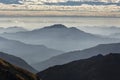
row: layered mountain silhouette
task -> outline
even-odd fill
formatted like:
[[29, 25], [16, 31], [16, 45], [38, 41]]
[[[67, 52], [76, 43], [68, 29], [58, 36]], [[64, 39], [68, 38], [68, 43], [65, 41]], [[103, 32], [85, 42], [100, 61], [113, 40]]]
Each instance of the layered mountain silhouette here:
[[74, 27], [71, 27], [69, 28], [64, 25], [60, 24], [56, 24], [54, 25], [53, 25], [39, 29], [38, 29], [31, 31], [21, 32], [8, 34], [6, 33], [7, 34], [2, 34], [1, 36], [9, 39], [18, 40], [25, 43], [30, 44], [42, 44], [48, 47], [53, 48], [58, 50], [67, 51], [79, 50], [87, 48], [94, 46], [98, 44], [104, 43], [119, 42], [119, 40], [118, 39], [108, 38], [103, 37], [95, 35], [88, 33], [85, 32], [78, 29]]
[[7, 39], [0, 37], [0, 51], [3, 52], [8, 53], [12, 55], [14, 55], [20, 57], [25, 60], [29, 63], [31, 64], [34, 63], [48, 59], [53, 56], [63, 53], [62, 51], [57, 50], [45, 47], [46, 46], [40, 45], [32, 45], [23, 43], [18, 41], [12, 40]]
[[34, 64], [34, 66], [37, 70], [41, 71], [53, 66], [58, 65], [66, 64], [67, 63], [77, 60], [81, 59], [85, 59], [93, 56], [98, 54], [102, 54], [105, 55], [111, 53], [120, 53], [120, 43], [114, 43], [112, 44], [101, 44], [91, 48], [86, 49], [79, 51], [75, 51], [66, 53], [56, 56], [53, 57], [45, 61], [38, 63]]
[[2, 59], [0, 59], [0, 80], [40, 80], [36, 75], [28, 71], [18, 67], [9, 63]]
[[22, 32], [27, 31], [27, 30], [21, 27], [13, 26], [14, 27], [10, 27], [6, 28], [0, 27], [0, 33], [9, 33]]
[[50, 68], [39, 73], [37, 74], [44, 80], [120, 80], [120, 54], [117, 54], [113, 53], [115, 54], [110, 54], [103, 56], [104, 55], [99, 55], [86, 59], [75, 61], [64, 65], [56, 66]]
[[11, 55], [1, 52], [0, 53], [0, 58], [3, 59], [8, 62], [12, 64], [27, 70], [31, 72], [36, 73], [37, 71], [29, 65], [29, 64], [19, 57], [18, 57]]

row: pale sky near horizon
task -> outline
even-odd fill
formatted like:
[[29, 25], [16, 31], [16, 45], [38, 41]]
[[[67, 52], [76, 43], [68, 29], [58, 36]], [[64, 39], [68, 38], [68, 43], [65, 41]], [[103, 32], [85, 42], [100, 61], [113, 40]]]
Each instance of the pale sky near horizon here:
[[101, 17], [103, 18], [89, 17], [1, 17], [0, 20], [0, 27], [7, 27], [18, 26], [23, 27], [27, 29], [31, 29], [29, 30], [37, 28], [42, 28], [42, 27], [51, 25], [56, 24], [63, 24], [69, 27], [73, 27], [88, 26], [103, 26], [101, 27], [105, 26], [110, 27], [108, 26], [113, 26], [120, 27], [120, 18], [105, 18]]

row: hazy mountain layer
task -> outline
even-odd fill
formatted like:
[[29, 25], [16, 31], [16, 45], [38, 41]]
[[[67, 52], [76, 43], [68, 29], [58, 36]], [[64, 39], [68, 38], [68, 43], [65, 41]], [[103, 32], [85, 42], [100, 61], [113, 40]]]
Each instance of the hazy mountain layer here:
[[120, 38], [120, 32], [116, 32], [116, 33], [109, 35], [109, 37], [114, 38]]
[[102, 54], [105, 55], [109, 53], [120, 53], [120, 43], [114, 43], [112, 44], [101, 44], [97, 46], [83, 50], [79, 51], [76, 51], [65, 53], [61, 55], [56, 56], [49, 59], [40, 63], [37, 63], [33, 65], [36, 69], [40, 71], [43, 70], [44, 70], [49, 67], [57, 65], [61, 65], [69, 62], [77, 60], [82, 59], [88, 58], [94, 56], [98, 54]]
[[120, 33], [120, 27], [110, 26], [92, 26], [94, 27], [88, 26], [82, 26], [78, 28], [80, 28], [80, 29], [86, 32], [99, 35], [107, 36], [112, 37], [112, 34], [119, 33]]
[[42, 44], [50, 48], [51, 48], [64, 51], [68, 51], [79, 50], [87, 48], [94, 46], [98, 44], [108, 43], [119, 42], [119, 40], [117, 39], [107, 38], [95, 35], [88, 33], [85, 32], [74, 27], [68, 28], [65, 26], [60, 24], [56, 24], [54, 25], [53, 25], [39, 29], [38, 29], [31, 31], [21, 32], [9, 34], [5, 33], [7, 34], [2, 34], [1, 36], [6, 38], [16, 40], [29, 44], [36, 44], [36, 45], [40, 44], [40, 45]]
[[0, 33], [9, 33], [22, 32], [27, 31], [27, 30], [21, 27], [18, 27], [14, 26], [16, 27], [12, 27], [4, 28], [0, 27]]
[[27, 61], [27, 62], [32, 64], [33, 63], [39, 62], [50, 58], [50, 57], [63, 53], [62, 51], [57, 50], [49, 48], [48, 48], [42, 45], [32, 45], [23, 43], [18, 41], [5, 39], [5, 38], [0, 37], [0, 51], [14, 55], [22, 58]]

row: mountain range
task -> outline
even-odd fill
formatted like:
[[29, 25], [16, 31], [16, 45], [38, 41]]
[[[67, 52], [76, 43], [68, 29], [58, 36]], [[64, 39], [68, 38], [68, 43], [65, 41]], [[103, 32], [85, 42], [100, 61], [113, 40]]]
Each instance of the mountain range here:
[[44, 80], [120, 80], [120, 75], [119, 77], [120, 71], [120, 54], [114, 53], [113, 55], [112, 53], [104, 56], [103, 55], [99, 55], [86, 59], [84, 59], [76, 61], [71, 62], [67, 64], [55, 66], [43, 71], [37, 74]]
[[111, 53], [120, 53], [120, 43], [114, 43], [112, 44], [101, 44], [94, 47], [78, 51], [74, 51], [66, 53], [56, 56], [53, 57], [45, 61], [38, 63], [37, 63], [33, 65], [35, 69], [38, 69], [36, 70], [41, 71], [53, 66], [58, 65], [60, 65], [68, 63], [76, 60], [84, 59], [100, 54], [105, 55]]
[[47, 47], [63, 51], [68, 51], [79, 50], [87, 48], [92, 47], [98, 44], [108, 43], [119, 42], [119, 39], [109, 38], [105, 37], [92, 34], [88, 33], [85, 32], [74, 27], [71, 27], [69, 28], [64, 25], [60, 24], [56, 24], [54, 25], [48, 26], [43, 28], [37, 29], [30, 31], [21, 32], [13, 33], [5, 33], [0, 35], [0, 36], [4, 37], [8, 39], [21, 41], [21, 42], [29, 44], [38, 45], [42, 45], [40, 44], [47, 46]]
[[38, 76], [24, 69], [20, 68], [15, 65], [13, 65], [2, 59], [0, 59], [0, 80], [40, 80]]
[[45, 47], [46, 46], [40, 45], [32, 45], [23, 43], [19, 41], [11, 40], [0, 37], [0, 51], [3, 52], [8, 53], [12, 55], [14, 55], [20, 57], [25, 60], [30, 64], [42, 61], [48, 59], [53, 56], [63, 53], [62, 51], [57, 50]]

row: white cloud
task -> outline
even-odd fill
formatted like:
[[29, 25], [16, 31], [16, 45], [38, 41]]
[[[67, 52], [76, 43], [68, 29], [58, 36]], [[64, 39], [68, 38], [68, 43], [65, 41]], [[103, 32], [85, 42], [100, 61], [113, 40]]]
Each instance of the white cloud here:
[[109, 2], [116, 3], [120, 2], [120, 0], [23, 0], [26, 1], [32, 1], [43, 2], [56, 3], [61, 2], [74, 1], [83, 1], [81, 2], [88, 1], [92, 1], [97, 2], [95, 1], [100, 2]]

